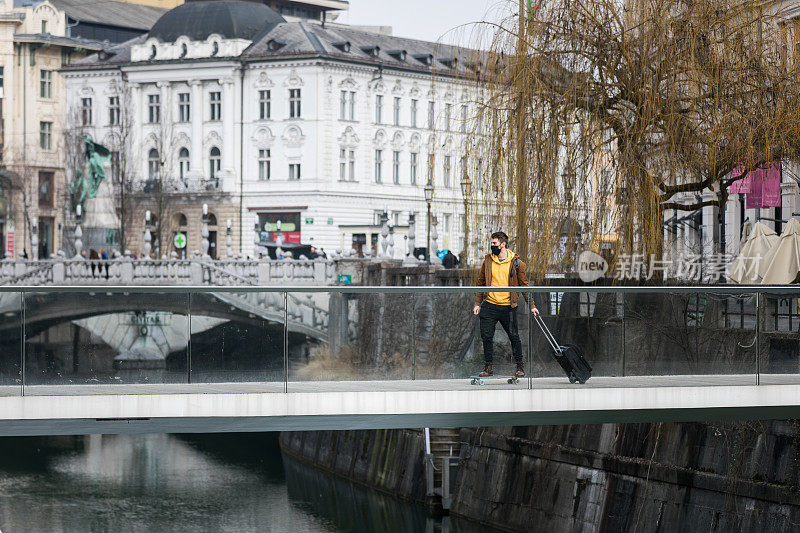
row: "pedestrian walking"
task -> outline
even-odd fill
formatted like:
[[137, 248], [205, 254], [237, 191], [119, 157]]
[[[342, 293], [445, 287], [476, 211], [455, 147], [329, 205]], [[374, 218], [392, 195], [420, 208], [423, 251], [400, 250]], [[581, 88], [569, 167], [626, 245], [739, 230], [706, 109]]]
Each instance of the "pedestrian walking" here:
[[[518, 329], [517, 308], [519, 292], [480, 292], [476, 294], [473, 313], [479, 317], [481, 335], [484, 351], [484, 368], [479, 377], [493, 376], [494, 334], [498, 321], [505, 331], [511, 343], [513, 356], [516, 366], [515, 377], [525, 377], [521, 342]], [[526, 265], [514, 252], [508, 249], [508, 237], [502, 230], [491, 234], [490, 247], [491, 253], [487, 254], [480, 269], [476, 285], [481, 286], [504, 287], [527, 286]], [[523, 296], [532, 313], [537, 316], [539, 313], [528, 292], [524, 292]]]

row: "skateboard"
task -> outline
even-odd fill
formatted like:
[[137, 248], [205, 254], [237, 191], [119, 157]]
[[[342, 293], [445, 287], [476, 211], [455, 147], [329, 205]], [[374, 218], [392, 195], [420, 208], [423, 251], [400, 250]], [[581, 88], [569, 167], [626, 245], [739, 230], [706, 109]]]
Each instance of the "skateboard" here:
[[486, 377], [474, 376], [470, 376], [470, 384], [475, 385], [485, 385], [485, 380], [498, 379], [505, 379], [508, 384], [518, 384], [520, 379], [519, 377], [513, 376], [492, 376]]

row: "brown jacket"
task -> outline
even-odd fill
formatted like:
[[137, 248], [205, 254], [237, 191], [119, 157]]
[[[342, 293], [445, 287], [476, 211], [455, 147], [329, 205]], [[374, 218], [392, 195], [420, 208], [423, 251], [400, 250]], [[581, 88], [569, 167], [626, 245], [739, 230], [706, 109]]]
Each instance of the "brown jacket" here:
[[[521, 260], [517, 254], [514, 254], [509, 275], [509, 286], [528, 286], [529, 283], [526, 274], [526, 264]], [[490, 254], [487, 254], [480, 269], [476, 285], [479, 286], [486, 286], [491, 283], [492, 275], [491, 270], [493, 261]], [[487, 298], [488, 292], [477, 292], [475, 299], [475, 305], [479, 305]], [[516, 308], [518, 301], [519, 293], [515, 292], [510, 293], [511, 306]], [[523, 296], [529, 305], [531, 301], [529, 292], [523, 292]]]

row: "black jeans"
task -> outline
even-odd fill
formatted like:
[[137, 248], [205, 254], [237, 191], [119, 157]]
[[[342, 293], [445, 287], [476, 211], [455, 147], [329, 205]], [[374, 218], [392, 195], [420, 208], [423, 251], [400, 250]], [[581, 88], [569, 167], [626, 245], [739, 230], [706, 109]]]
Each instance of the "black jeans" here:
[[495, 305], [488, 302], [483, 302], [479, 313], [480, 325], [480, 329], [484, 350], [484, 361], [489, 364], [493, 363], [494, 348], [493, 339], [497, 321], [499, 322], [507, 334], [511, 343], [513, 356], [516, 363], [520, 365], [523, 361], [522, 346], [518, 330], [517, 307]]

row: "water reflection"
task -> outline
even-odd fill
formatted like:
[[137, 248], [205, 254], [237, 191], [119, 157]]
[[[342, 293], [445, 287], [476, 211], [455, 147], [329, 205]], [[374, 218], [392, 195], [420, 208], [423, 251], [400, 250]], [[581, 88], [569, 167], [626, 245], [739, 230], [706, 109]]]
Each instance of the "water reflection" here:
[[130, 531], [134, 532], [247, 531], [291, 531], [295, 532], [362, 531], [479, 531], [472, 524], [429, 518], [421, 506], [378, 493], [292, 461], [282, 460], [276, 434], [222, 434], [214, 435], [95, 435], [74, 437], [0, 438], [0, 530], [5, 532], [28, 531], [67, 532]]

